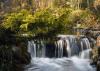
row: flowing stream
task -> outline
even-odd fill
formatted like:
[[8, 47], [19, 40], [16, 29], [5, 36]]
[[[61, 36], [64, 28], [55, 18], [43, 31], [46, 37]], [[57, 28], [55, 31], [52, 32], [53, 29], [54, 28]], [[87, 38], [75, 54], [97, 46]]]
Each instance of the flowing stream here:
[[90, 65], [89, 52], [91, 51], [90, 44], [89, 40], [87, 38], [83, 38], [79, 40], [77, 40], [76, 36], [71, 35], [69, 36], [63, 35], [65, 36], [60, 36], [60, 40], [59, 38], [56, 42], [55, 40], [54, 43], [48, 43], [44, 40], [36, 40], [28, 41], [28, 51], [31, 55], [31, 63], [25, 67], [25, 71], [96, 71], [95, 68], [94, 68]]

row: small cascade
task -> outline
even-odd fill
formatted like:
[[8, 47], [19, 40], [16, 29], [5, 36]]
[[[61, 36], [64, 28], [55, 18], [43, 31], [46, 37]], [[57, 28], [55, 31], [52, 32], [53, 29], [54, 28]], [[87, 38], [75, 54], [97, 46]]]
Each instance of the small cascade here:
[[90, 43], [88, 39], [89, 38], [82, 38], [81, 41], [82, 48], [83, 50], [91, 48], [90, 47]]
[[77, 43], [77, 40], [75, 36], [70, 36], [72, 37], [69, 37], [70, 46], [71, 52], [71, 56], [78, 55], [79, 51], [79, 47]]
[[41, 42], [42, 50], [41, 55], [42, 53], [42, 57], [45, 57], [45, 47], [46, 49], [45, 42], [44, 44], [42, 40]]
[[92, 49], [91, 49], [89, 40], [87, 39], [89, 38], [84, 38], [82, 39], [81, 40], [82, 52], [80, 52], [80, 58], [86, 59], [90, 59], [90, 53]]
[[84, 46], [82, 41], [80, 41], [81, 49], [82, 52], [84, 49], [84, 47], [82, 46]]
[[35, 41], [28, 41], [28, 51], [31, 55], [31, 57], [36, 57], [36, 46], [34, 42]]
[[31, 40], [33, 41], [28, 41], [28, 51], [31, 55], [32, 59], [34, 57], [45, 57], [45, 46], [43, 42], [44, 41], [38, 40], [40, 41], [36, 40]]
[[91, 54], [89, 54], [91, 50], [90, 45], [90, 43], [88, 39], [87, 38], [83, 38], [77, 39], [77, 37], [72, 35], [60, 35], [62, 36], [58, 36], [61, 38], [57, 40], [52, 42], [53, 41], [48, 42], [47, 40], [36, 40], [28, 41], [28, 51], [31, 55], [32, 59], [31, 58], [31, 63], [25, 67], [25, 71], [96, 71], [96, 69], [91, 66], [90, 67], [90, 62], [89, 57], [90, 57], [89, 55]]
[[82, 51], [80, 55], [80, 58], [85, 59], [90, 59], [90, 53], [92, 50], [93, 49], [88, 49], [83, 51]]
[[61, 39], [57, 41], [57, 47], [56, 47], [58, 50], [59, 51], [55, 50], [56, 51], [58, 55], [58, 59], [59, 58], [63, 57], [63, 40]]
[[49, 42], [45, 40], [34, 40], [28, 41], [28, 52], [31, 53], [31, 57], [44, 57], [57, 58], [55, 57], [59, 58], [66, 57], [70, 57], [76, 55], [78, 55], [83, 51], [87, 49], [90, 49], [90, 43], [88, 39], [87, 38], [83, 38], [79, 40], [78, 40], [76, 36], [72, 35], [68, 35], [64, 36], [59, 36], [60, 38], [59, 39], [55, 41], [51, 41]]
[[66, 49], [67, 47], [68, 57], [71, 57], [71, 52], [70, 43], [68, 39], [66, 39], [67, 46]]

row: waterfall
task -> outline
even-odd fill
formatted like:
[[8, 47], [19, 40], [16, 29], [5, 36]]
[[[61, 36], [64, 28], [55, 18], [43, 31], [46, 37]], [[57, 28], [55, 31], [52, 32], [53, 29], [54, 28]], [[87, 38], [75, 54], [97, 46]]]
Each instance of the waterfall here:
[[[58, 50], [58, 57], [63, 57], [63, 39], [62, 41], [61, 39], [57, 41], [57, 45], [58, 47], [57, 46]], [[56, 52], [57, 52], [57, 51], [56, 50]]]
[[36, 57], [36, 46], [34, 42], [35, 41], [28, 41], [28, 51], [31, 55], [31, 57]]
[[82, 38], [81, 41], [82, 48], [83, 50], [91, 48], [90, 47], [90, 43], [88, 39], [86, 38]]
[[78, 55], [79, 51], [79, 46], [78, 48], [77, 40], [75, 36], [70, 36], [72, 37], [69, 37], [70, 46], [71, 52], [71, 56]]
[[45, 57], [45, 43], [42, 42], [44, 41], [41, 41], [42, 51], [41, 55], [42, 53], [42, 57]]
[[71, 52], [70, 43], [68, 39], [66, 39], [67, 46], [66, 49], [67, 47], [68, 57], [71, 57]]
[[46, 43], [49, 41], [43, 40], [34, 40], [28, 41], [28, 51], [31, 55], [31, 57], [48, 57], [52, 58], [57, 57], [57, 58], [66, 57], [71, 57], [72, 56], [81, 54], [81, 52], [85, 50], [90, 49], [90, 43], [88, 39], [86, 38], [81, 38], [79, 41], [76, 36], [72, 35], [60, 35], [59, 37], [61, 38], [55, 41], [54, 40], [54, 44], [51, 40], [52, 43]]
[[96, 69], [90, 66], [89, 54], [91, 50], [90, 45], [90, 43], [88, 39], [86, 38], [77, 39], [77, 37], [73, 35], [60, 35], [60, 37], [59, 35], [60, 39], [58, 39], [55, 41], [54, 42], [54, 43], [46, 41], [47, 40], [34, 40], [28, 41], [28, 51], [31, 55], [32, 59], [31, 58], [31, 63], [29, 65], [25, 66], [25, 71], [96, 71]]
[[45, 43], [42, 42], [44, 41], [38, 40], [33, 40], [35, 41], [31, 40], [33, 41], [28, 41], [28, 51], [31, 55], [32, 59], [34, 57], [45, 57]]
[[83, 47], [83, 43], [84, 42], [80, 41], [81, 49], [82, 52], [84, 48]]
[[82, 38], [81, 40], [81, 44], [82, 52], [80, 52], [80, 58], [86, 59], [90, 59], [90, 53], [92, 49], [91, 48], [90, 43], [88, 39], [89, 38]]
[[90, 53], [92, 50], [93, 49], [89, 49], [82, 51], [80, 57], [83, 59], [90, 59]]

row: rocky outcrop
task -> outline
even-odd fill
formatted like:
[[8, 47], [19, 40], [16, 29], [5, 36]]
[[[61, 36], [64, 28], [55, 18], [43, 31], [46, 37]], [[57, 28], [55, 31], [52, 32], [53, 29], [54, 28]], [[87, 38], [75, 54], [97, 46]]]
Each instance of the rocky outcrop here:
[[23, 51], [21, 47], [13, 47], [9, 46], [11, 47], [5, 46], [0, 46], [0, 71], [24, 71], [24, 66], [30, 63], [30, 58], [31, 60], [30, 55], [28, 52], [24, 51]]
[[92, 54], [91, 58], [93, 62], [90, 64], [95, 65], [96, 65], [97, 69], [97, 71], [100, 71], [100, 46], [93, 48], [92, 53]]

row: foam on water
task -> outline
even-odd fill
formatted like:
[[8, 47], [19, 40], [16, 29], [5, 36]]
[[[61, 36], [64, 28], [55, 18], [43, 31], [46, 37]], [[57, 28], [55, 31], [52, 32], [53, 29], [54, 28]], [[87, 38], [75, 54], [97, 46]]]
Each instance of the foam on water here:
[[32, 59], [31, 63], [27, 66], [26, 65], [26, 70], [24, 71], [96, 71], [90, 66], [89, 59], [81, 59], [75, 56], [74, 57], [68, 58], [32, 58]]

